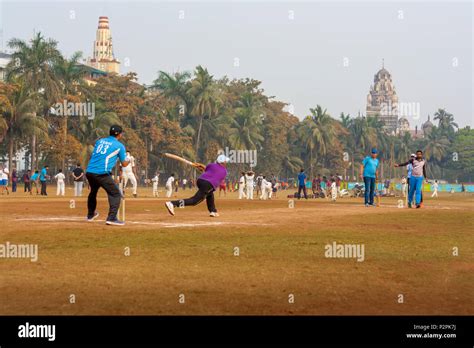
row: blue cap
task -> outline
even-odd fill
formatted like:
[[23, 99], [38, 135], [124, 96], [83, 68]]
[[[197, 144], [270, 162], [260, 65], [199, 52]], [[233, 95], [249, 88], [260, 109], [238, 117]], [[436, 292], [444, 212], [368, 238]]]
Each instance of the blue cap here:
[[373, 154], [377, 154], [378, 152], [376, 148], [372, 148], [371, 153]]

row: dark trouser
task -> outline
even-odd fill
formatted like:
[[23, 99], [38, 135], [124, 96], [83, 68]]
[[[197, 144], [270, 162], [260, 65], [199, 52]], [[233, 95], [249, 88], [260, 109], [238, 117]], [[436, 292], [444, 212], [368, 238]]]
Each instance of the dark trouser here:
[[24, 192], [31, 192], [31, 183], [29, 182], [25, 182], [24, 185]]
[[302, 198], [301, 197], [301, 192], [303, 189], [304, 196], [306, 200], [307, 198], [307, 193], [306, 186], [304, 185], [299, 185], [298, 190], [298, 199]]
[[109, 206], [109, 210], [107, 220], [112, 221], [117, 219], [117, 213], [120, 206], [122, 196], [120, 191], [113, 179], [109, 174], [101, 174], [85, 173], [90, 186], [90, 192], [88, 196], [88, 217], [93, 217], [96, 210], [97, 202], [97, 194], [99, 189], [102, 188], [107, 192], [108, 196]]
[[45, 180], [46, 181], [41, 181], [41, 195], [47, 195], [47, 181]]
[[12, 192], [16, 192], [17, 190], [17, 181], [12, 181]]
[[374, 204], [375, 184], [375, 178], [369, 177], [364, 177], [365, 193], [365, 204], [369, 204], [373, 205]]
[[214, 195], [213, 193], [215, 190], [211, 183], [206, 180], [202, 179], [198, 179], [197, 184], [198, 190], [194, 196], [190, 198], [182, 200], [177, 200], [170, 202], [176, 207], [192, 206], [200, 204], [205, 198], [209, 212], [217, 212], [216, 207], [215, 209]]

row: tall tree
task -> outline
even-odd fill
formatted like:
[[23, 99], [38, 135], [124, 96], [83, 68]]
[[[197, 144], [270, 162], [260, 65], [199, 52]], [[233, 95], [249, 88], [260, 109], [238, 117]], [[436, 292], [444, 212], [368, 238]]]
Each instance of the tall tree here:
[[[55, 72], [54, 67], [61, 61], [62, 57], [60, 52], [57, 47], [57, 41], [50, 39], [45, 39], [39, 31], [28, 43], [22, 40], [14, 38], [8, 42], [9, 48], [13, 50], [12, 59], [7, 68], [7, 80], [11, 80], [17, 77], [20, 83], [29, 89], [32, 95], [38, 103], [37, 108], [46, 117], [52, 104], [58, 100], [61, 90], [58, 77]], [[31, 165], [35, 166], [37, 161], [36, 150], [36, 132], [34, 132], [31, 137], [30, 149], [32, 158]]]
[[188, 91], [188, 95], [192, 96], [193, 104], [192, 112], [197, 119], [197, 130], [195, 142], [195, 150], [197, 159], [199, 159], [199, 151], [203, 122], [205, 118], [210, 119], [218, 114], [219, 107], [222, 103], [221, 96], [221, 92], [214, 83], [213, 76], [209, 74], [208, 70], [199, 65], [195, 71], [195, 78], [191, 81], [191, 85]]

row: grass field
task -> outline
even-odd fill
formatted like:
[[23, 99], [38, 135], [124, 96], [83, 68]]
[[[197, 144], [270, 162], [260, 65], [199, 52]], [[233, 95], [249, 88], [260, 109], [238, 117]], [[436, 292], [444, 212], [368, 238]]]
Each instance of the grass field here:
[[[271, 201], [239, 201], [234, 193], [216, 200], [221, 217], [215, 219], [208, 216], [205, 205], [177, 210], [175, 218], [167, 214], [163, 198], [151, 198], [150, 190], [139, 192], [140, 198], [128, 198], [126, 202], [127, 225], [123, 227], [105, 226], [104, 221], [108, 206], [103, 193], [99, 200], [100, 221], [91, 223], [85, 221], [86, 196], [76, 200], [76, 208], [69, 208], [72, 190], [68, 188], [66, 198], [30, 196], [20, 193], [0, 197], [1, 216], [0, 243], [39, 244], [39, 258], [36, 263], [26, 259], [0, 258], [0, 315], [31, 314], [79, 314], [83, 315], [158, 314], [184, 315], [213, 314], [297, 314], [301, 315], [374, 314], [462, 314], [474, 314], [474, 194], [443, 194], [437, 199], [425, 198], [425, 209], [397, 209], [397, 198], [383, 199], [379, 208], [365, 208], [361, 199], [345, 198], [334, 203], [321, 199], [296, 202], [292, 210], [283, 194]], [[334, 243], [364, 244], [366, 257], [362, 263], [349, 258], [325, 258], [325, 245]], [[192, 191], [178, 192], [179, 197], [188, 196]], [[459, 256], [453, 256], [453, 247], [459, 248]], [[70, 294], [75, 294], [75, 303], [70, 303]], [[404, 302], [399, 304], [399, 294], [403, 294]], [[294, 297], [294, 303], [288, 299], [291, 293]]]

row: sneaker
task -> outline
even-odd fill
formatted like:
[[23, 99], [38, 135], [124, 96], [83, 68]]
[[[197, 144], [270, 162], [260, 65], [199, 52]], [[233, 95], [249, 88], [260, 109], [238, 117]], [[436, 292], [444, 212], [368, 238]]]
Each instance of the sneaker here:
[[124, 226], [125, 224], [125, 222], [121, 221], [116, 218], [115, 220], [107, 220], [106, 223], [108, 225], [120, 226]]
[[215, 212], [211, 212], [210, 215], [210, 217], [219, 217], [219, 213]]
[[408, 203], [408, 208], [412, 208], [412, 203]]
[[87, 216], [87, 221], [90, 222], [94, 221], [99, 215], [98, 211], [97, 213], [96, 211], [93, 216], [89, 217], [91, 216]]
[[417, 209], [422, 208], [421, 204], [419, 204], [417, 205], [416, 206]]
[[365, 207], [369, 207], [369, 204], [367, 203], [366, 202]]
[[167, 202], [165, 202], [165, 206], [170, 214], [173, 216], [175, 215], [174, 211], [174, 207], [172, 203], [169, 201]]

